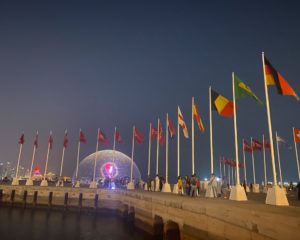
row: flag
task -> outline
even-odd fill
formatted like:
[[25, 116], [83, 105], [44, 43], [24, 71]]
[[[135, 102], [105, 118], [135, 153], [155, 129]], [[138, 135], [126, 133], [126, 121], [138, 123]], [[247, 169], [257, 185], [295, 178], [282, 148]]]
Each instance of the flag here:
[[159, 137], [159, 143], [160, 145], [164, 145], [165, 141], [163, 134], [163, 131], [161, 123], [159, 123], [159, 128], [158, 126], [159, 132], [158, 131]]
[[277, 142], [282, 143], [286, 143], [286, 141], [284, 139], [277, 135]]
[[181, 127], [183, 131], [184, 136], [185, 138], [189, 138], [189, 136], [185, 121], [184, 120], [183, 116], [179, 107], [178, 105], [178, 123]]
[[270, 149], [271, 147], [270, 146], [270, 142], [268, 140], [264, 140], [264, 145], [265, 149]]
[[267, 59], [268, 58], [264, 57], [265, 67], [266, 84], [269, 86], [276, 86], [279, 94], [286, 96], [293, 96], [298, 100], [300, 99], [293, 89], [280, 73], [275, 70], [275, 69]]
[[87, 143], [86, 137], [85, 136], [82, 130], [80, 130], [79, 142], [84, 143], [84, 144]]
[[258, 150], [262, 150], [263, 146], [263, 144], [257, 140], [253, 139], [252, 140], [252, 147], [253, 151]]
[[156, 128], [152, 127], [152, 123], [151, 126], [151, 139], [153, 140], [157, 139], [157, 135], [158, 133]]
[[174, 136], [176, 132], [172, 121], [169, 116], [168, 119], [168, 127], [171, 139], [172, 137], [173, 139], [173, 135]]
[[252, 152], [252, 149], [249, 143], [247, 143], [244, 139], [243, 144], [243, 150], [247, 152]]
[[35, 148], [38, 148], [38, 132], [37, 132], [35, 137], [34, 144]]
[[67, 131], [65, 131], [64, 139], [63, 143], [63, 147], [66, 148], [67, 148], [68, 142], [69, 142], [67, 134]]
[[294, 141], [298, 143], [299, 141], [300, 143], [300, 129], [296, 128], [294, 128]]
[[204, 128], [204, 127], [200, 114], [199, 114], [195, 103], [193, 102], [192, 110], [193, 114], [193, 119], [197, 122], [200, 132], [202, 132], [203, 133], [205, 129]]
[[53, 145], [53, 141], [52, 132], [50, 132], [49, 141], [48, 139], [49, 144], [49, 148], [52, 149]]
[[258, 103], [263, 104], [263, 102], [254, 94], [250, 88], [235, 75], [234, 76], [235, 94], [235, 96], [236, 100], [242, 97], [245, 97], [250, 96], [254, 98]]
[[119, 131], [116, 131], [115, 137], [115, 141], [119, 143], [123, 142], [122, 141], [122, 138]]
[[108, 144], [108, 138], [107, 140], [106, 136], [103, 131], [100, 130], [98, 136], [98, 141], [99, 143]]
[[226, 117], [232, 117], [233, 115], [233, 102], [223, 96], [219, 94], [213, 90], [211, 90], [211, 96], [212, 106], [212, 110], [216, 110], [219, 114], [220, 115]]
[[25, 140], [24, 135], [24, 133], [23, 133], [20, 138], [18, 142], [20, 144], [24, 144]]
[[134, 128], [134, 135], [135, 141], [139, 144], [141, 144], [143, 140], [143, 136], [141, 132], [136, 128]]
[[240, 168], [244, 168], [244, 167], [243, 163], [239, 163], [238, 166]]

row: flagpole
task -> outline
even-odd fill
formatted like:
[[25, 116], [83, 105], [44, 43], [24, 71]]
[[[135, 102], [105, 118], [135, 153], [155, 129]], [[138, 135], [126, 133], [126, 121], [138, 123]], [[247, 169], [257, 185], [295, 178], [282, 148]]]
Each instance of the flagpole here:
[[93, 176], [93, 182], [95, 182], [96, 168], [96, 163], [98, 152], [99, 140], [99, 136], [100, 130], [98, 127], [98, 131], [96, 141], [96, 149], [94, 161]]
[[300, 181], [300, 177], [299, 164], [298, 154], [296, 141], [295, 138], [295, 133], [294, 129], [295, 129], [293, 126], [293, 134], [295, 149], [296, 161], [297, 165], [298, 175], [299, 182]]
[[150, 178], [150, 169], [151, 153], [151, 133], [152, 125], [150, 122], [149, 129], [149, 138], [148, 153], [148, 173], [147, 171], [148, 175], [148, 178]]
[[168, 154], [169, 149], [167, 148], [169, 148], [168, 143], [169, 145], [169, 141], [168, 137], [169, 139], [168, 135], [169, 137], [168, 128], [168, 114], [167, 112], [166, 121], [166, 183], [168, 183], [168, 158], [169, 152]]
[[222, 178], [222, 167], [221, 160], [221, 156], [219, 156], [219, 161], [220, 169], [219, 167], [220, 171], [220, 178]]
[[231, 174], [230, 171], [231, 173], [230, 165], [231, 164], [227, 164], [228, 166], [228, 184], [231, 185]]
[[281, 168], [280, 153], [279, 147], [278, 144], [278, 138], [277, 131], [275, 132], [276, 138], [277, 153], [278, 159], [278, 164], [280, 176], [280, 179], [281, 187], [283, 187], [282, 175]]
[[194, 159], [195, 156], [193, 155], [195, 155], [194, 146], [194, 125], [193, 114], [194, 98], [193, 96], [192, 99], [192, 174], [196, 173], [195, 172], [194, 163], [195, 160]]
[[[79, 162], [80, 148], [80, 138], [78, 141], [77, 155], [76, 170], [75, 179], [77, 185], [78, 177], [78, 172]], [[81, 128], [79, 131], [79, 139], [80, 137]]]
[[225, 159], [223, 155], [223, 157], [223, 176], [226, 176], [225, 161], [224, 162]]
[[18, 179], [18, 177], [19, 165], [21, 156], [23, 143], [20, 144], [20, 145], [18, 157], [17, 165], [15, 178]]
[[116, 128], [115, 126], [114, 133], [114, 137], [113, 150], [113, 163], [115, 160], [115, 155], [116, 141]]
[[213, 170], [213, 143], [212, 122], [212, 111], [211, 106], [212, 108], [211, 103], [211, 86], [209, 86], [209, 109], [210, 125], [210, 149], [211, 165], [211, 175], [214, 171]]
[[[65, 146], [63, 146], [62, 155], [61, 161], [60, 172], [59, 176], [62, 177], [62, 172], [64, 160], [65, 150]], [[65, 136], [67, 134], [67, 130], [65, 130]]]
[[264, 168], [264, 186], [267, 187], [267, 182], [266, 167], [266, 163], [265, 148], [265, 139], [263, 134], [263, 154]]
[[246, 184], [247, 184], [247, 180], [246, 169], [246, 163], [245, 156], [244, 143], [244, 139], [242, 140], [243, 142], [243, 155], [244, 169], [244, 179]]
[[177, 177], [180, 176], [180, 138], [179, 123], [179, 107], [178, 105], [177, 121], [178, 125], [177, 123]]
[[[48, 181], [47, 183], [46, 176], [47, 170], [49, 157], [50, 151], [50, 143], [51, 145], [50, 140], [49, 138], [48, 145], [47, 153], [46, 157], [46, 161], [44, 173], [43, 179], [40, 186], [48, 186]], [[50, 138], [52, 135], [52, 131], [50, 131]]]
[[159, 143], [160, 133], [161, 135], [160, 130], [160, 119], [158, 118], [157, 137], [157, 146], [156, 151], [157, 149], [156, 154], [156, 175], [158, 175], [158, 169], [159, 153]]
[[132, 146], [132, 154], [131, 169], [130, 181], [132, 184], [133, 174], [133, 168], [134, 154], [134, 146], [135, 140], [134, 142], [135, 135], [134, 137], [135, 130], [135, 126], [133, 126], [133, 131]]
[[[35, 157], [36, 151], [36, 144], [34, 144], [33, 148], [33, 152], [31, 164], [29, 178], [29, 180], [32, 176], [32, 171]], [[38, 130], [36, 133], [36, 137], [38, 134]]]
[[253, 184], [256, 184], [255, 170], [254, 157], [254, 152], [252, 140], [252, 136], [251, 138], [251, 144], [252, 152], [251, 150], [252, 156], [252, 160], [253, 174]]
[[233, 171], [233, 166], [231, 166], [231, 182], [233, 187], [234, 183], [234, 174], [233, 176], [234, 169]]

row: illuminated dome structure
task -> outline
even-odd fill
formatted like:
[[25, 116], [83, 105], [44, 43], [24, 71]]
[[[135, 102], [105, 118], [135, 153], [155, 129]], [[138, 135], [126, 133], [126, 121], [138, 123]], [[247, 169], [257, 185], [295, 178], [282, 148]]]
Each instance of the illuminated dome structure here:
[[[88, 156], [81, 161], [79, 165], [79, 170], [78, 174], [79, 180], [87, 179], [87, 181], [92, 181], [93, 175], [95, 156], [96, 156], [96, 180], [106, 178], [119, 178], [130, 177], [131, 163], [131, 158], [121, 152], [117, 151], [109, 150], [103, 150], [92, 154]], [[141, 179], [141, 175], [137, 165], [133, 162], [133, 178], [137, 179]]]

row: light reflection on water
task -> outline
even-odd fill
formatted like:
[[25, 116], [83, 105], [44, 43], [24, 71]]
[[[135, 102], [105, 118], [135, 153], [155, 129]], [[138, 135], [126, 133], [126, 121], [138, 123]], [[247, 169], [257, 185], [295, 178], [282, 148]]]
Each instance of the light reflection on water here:
[[78, 213], [72, 212], [50, 211], [42, 209], [31, 209], [9, 208], [0, 208], [0, 238], [4, 240], [29, 239], [35, 240], [42, 239], [44, 240], [49, 239], [59, 240], [57, 239], [92, 240], [96, 239], [103, 240], [150, 240], [151, 237], [139, 231], [135, 231], [131, 228], [119, 218], [115, 216], [107, 214], [103, 215], [99, 214]]

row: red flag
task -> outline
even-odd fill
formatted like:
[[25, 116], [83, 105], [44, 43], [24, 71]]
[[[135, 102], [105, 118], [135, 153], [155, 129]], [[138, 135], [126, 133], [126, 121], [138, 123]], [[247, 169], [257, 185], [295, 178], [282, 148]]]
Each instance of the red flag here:
[[98, 137], [98, 141], [99, 143], [108, 144], [108, 140], [103, 132], [100, 130], [99, 133]]
[[158, 133], [156, 128], [152, 127], [152, 124], [151, 127], [151, 139], [154, 140], [158, 137], [157, 136]]
[[80, 131], [80, 135], [79, 140], [80, 142], [86, 144], [84, 143], [88, 143], [87, 142], [86, 138], [83, 132], [82, 131], [81, 129]]
[[49, 141], [48, 139], [49, 144], [49, 148], [52, 149], [53, 145], [53, 141], [52, 132], [50, 132]]
[[143, 136], [141, 132], [136, 128], [134, 128], [134, 135], [135, 141], [139, 144], [141, 144], [143, 140]]
[[252, 152], [252, 149], [249, 143], [247, 143], [244, 139], [243, 143], [243, 147], [244, 151], [248, 152]]
[[34, 142], [35, 149], [36, 148], [38, 148], [38, 133], [37, 131], [36, 136]]
[[263, 144], [257, 140], [253, 139], [252, 140], [252, 148], [255, 152], [255, 150], [260, 150], [258, 151], [262, 150], [263, 146]]
[[170, 134], [171, 139], [175, 134], [176, 133], [172, 120], [171, 121], [170, 117], [168, 117], [168, 127]]
[[164, 145], [165, 141], [163, 134], [163, 131], [162, 126], [159, 122], [159, 129], [158, 127], [159, 131], [159, 134], [158, 132], [159, 136], [159, 143], [160, 145]]
[[68, 141], [67, 131], [65, 131], [64, 139], [63, 143], [63, 147], [66, 148], [67, 148], [69, 140]]
[[270, 146], [270, 142], [268, 140], [264, 140], [264, 145], [265, 149], [270, 149], [271, 147]]
[[115, 140], [116, 142], [121, 143], [122, 141], [122, 139], [119, 131], [116, 131]]
[[24, 144], [25, 140], [24, 135], [24, 133], [23, 133], [20, 138], [18, 142], [20, 144]]
[[241, 163], [237, 164], [239, 165], [239, 168], [244, 168], [244, 165]]
[[294, 140], [296, 143], [300, 142], [300, 129], [296, 128], [294, 128]]

